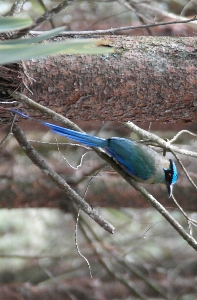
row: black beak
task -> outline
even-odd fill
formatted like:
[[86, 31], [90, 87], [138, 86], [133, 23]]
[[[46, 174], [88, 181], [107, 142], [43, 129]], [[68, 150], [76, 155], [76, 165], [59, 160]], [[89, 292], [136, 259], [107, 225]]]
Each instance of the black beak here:
[[172, 195], [172, 184], [166, 183], [167, 188], [168, 192], [169, 199]]

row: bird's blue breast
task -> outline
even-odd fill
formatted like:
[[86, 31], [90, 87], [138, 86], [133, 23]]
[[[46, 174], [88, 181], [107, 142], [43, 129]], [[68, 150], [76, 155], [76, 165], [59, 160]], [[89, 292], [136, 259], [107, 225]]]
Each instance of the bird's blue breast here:
[[108, 139], [108, 145], [109, 146], [105, 147], [106, 152], [110, 155], [123, 167], [125, 171], [131, 175], [133, 175], [141, 179], [148, 180], [154, 173], [154, 166], [152, 163], [151, 159], [148, 158], [148, 153], [145, 152], [142, 146], [130, 140], [122, 138], [120, 138], [114, 137], [116, 138], [112, 138]]

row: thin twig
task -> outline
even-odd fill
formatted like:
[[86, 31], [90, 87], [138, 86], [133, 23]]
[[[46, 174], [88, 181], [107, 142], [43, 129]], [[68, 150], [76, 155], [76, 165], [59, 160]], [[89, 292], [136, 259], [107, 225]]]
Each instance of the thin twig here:
[[[74, 205], [73, 204], [73, 208], [77, 213], [76, 223], [75, 228], [75, 242], [78, 254], [85, 260], [87, 264], [89, 269], [90, 277], [93, 278], [90, 264], [87, 258], [82, 254], [78, 245], [78, 238], [77, 234], [78, 232], [78, 228], [80, 212], [80, 207], [77, 212], [76, 209]], [[91, 176], [90, 180], [89, 181], [83, 196], [83, 200], [85, 198], [88, 188], [90, 184], [90, 183], [94, 177], [95, 176]], [[96, 171], [95, 174], [96, 176], [100, 172], [103, 167], [102, 168]]]
[[88, 260], [81, 252], [78, 245], [78, 234], [77, 236], [78, 230], [79, 219], [80, 213], [80, 207], [77, 212], [77, 217], [75, 225], [75, 243], [78, 254], [84, 259], [88, 266], [89, 270], [90, 277], [93, 278], [90, 264]]
[[[119, 4], [123, 5], [125, 7], [131, 11], [136, 14], [140, 21], [144, 26], [145, 23], [145, 14], [142, 15], [142, 14], [138, 12], [139, 11], [135, 9], [131, 4], [124, 0], [118, 0]], [[152, 33], [150, 28], [148, 27], [149, 28], [145, 28], [148, 34], [148, 35], [152, 36]]]
[[195, 226], [196, 228], [197, 226], [197, 221], [193, 219], [192, 219], [189, 217], [188, 216], [183, 209], [176, 200], [173, 194], [172, 197], [172, 198], [174, 202], [177, 206], [186, 219], [189, 227], [189, 231], [191, 236], [192, 236], [192, 229], [191, 225]]
[[197, 186], [189, 175], [187, 171], [179, 158], [174, 151], [171, 151], [173, 155], [174, 155], [181, 167], [187, 178], [192, 185], [195, 189], [196, 190], [197, 190]]
[[132, 122], [128, 122], [124, 124], [127, 127], [131, 130], [135, 132], [137, 134], [144, 140], [149, 140], [150, 142], [154, 142], [166, 150], [172, 152], [172, 151], [189, 156], [191, 156], [197, 158], [197, 152], [192, 151], [184, 149], [182, 149], [171, 144], [171, 141], [166, 141], [158, 136], [152, 133], [147, 132], [147, 131], [142, 129], [136, 125]]
[[195, 137], [197, 137], [197, 134], [192, 133], [191, 131], [186, 130], [182, 130], [178, 132], [170, 141], [170, 143], [172, 143], [176, 141], [180, 136], [181, 135], [185, 133], [186, 133]]
[[[80, 35], [95, 35], [112, 34], [118, 31], [122, 31], [129, 30], [138, 29], [149, 28], [153, 27], [170, 25], [175, 24], [189, 23], [197, 20], [197, 18], [196, 16], [191, 19], [189, 19], [181, 21], [160, 22], [156, 22], [156, 23], [142, 25], [132, 26], [126, 26], [114, 28], [112, 28], [101, 30], [95, 30], [77, 31], [64, 31], [60, 34], [65, 36]], [[42, 31], [32, 31], [29, 33], [36, 34], [40, 34], [44, 32]]]
[[[38, 2], [45, 12], [46, 13], [47, 12], [47, 8], [43, 0], [37, 0]], [[50, 19], [49, 22], [50, 23], [52, 28], [55, 28], [55, 25], [52, 19]]]
[[194, 6], [193, 9], [196, 5], [195, 1], [196, 2], [197, 1], [190, 0], [184, 7], [181, 12], [180, 15], [180, 16], [184, 16], [189, 8], [191, 9], [192, 5]]
[[[67, 159], [62, 153], [59, 147], [59, 143], [56, 137], [56, 143], [58, 151], [60, 154], [63, 160], [65, 160], [68, 165], [73, 169], [77, 171], [82, 165], [83, 161], [83, 159], [88, 152], [85, 152], [82, 156], [81, 154], [80, 162], [76, 167], [72, 166]], [[84, 147], [88, 150], [90, 150], [90, 148], [88, 147]], [[74, 145], [76, 144], [72, 144], [70, 145]], [[69, 144], [70, 143], [66, 144], [69, 145]]]
[[8, 137], [12, 132], [13, 127], [16, 119], [16, 114], [13, 118], [10, 129], [9, 130], [6, 134], [6, 135], [2, 140], [0, 143], [0, 146], [2, 146], [7, 139]]

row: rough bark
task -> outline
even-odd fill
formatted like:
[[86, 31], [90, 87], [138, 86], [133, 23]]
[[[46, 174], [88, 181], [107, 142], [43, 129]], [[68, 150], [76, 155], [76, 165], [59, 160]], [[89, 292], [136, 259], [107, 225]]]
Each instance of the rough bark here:
[[187, 122], [196, 120], [197, 112], [197, 57], [196, 38], [192, 37], [183, 38], [161, 37], [145, 37], [110, 36], [103, 38], [105, 44], [115, 47], [115, 54], [102, 56], [74, 55], [59, 56], [29, 60], [19, 67], [21, 74], [25, 74], [23, 80], [32, 93], [22, 84], [21, 88], [22, 92], [37, 102], [49, 107], [71, 119], [93, 120], [144, 121]]

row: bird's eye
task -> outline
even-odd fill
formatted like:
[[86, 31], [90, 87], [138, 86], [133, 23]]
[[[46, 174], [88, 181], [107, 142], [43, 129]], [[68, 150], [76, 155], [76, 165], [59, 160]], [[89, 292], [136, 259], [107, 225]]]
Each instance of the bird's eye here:
[[170, 185], [172, 182], [172, 171], [167, 169], [164, 169], [165, 174], [165, 178], [166, 182], [168, 182]]

